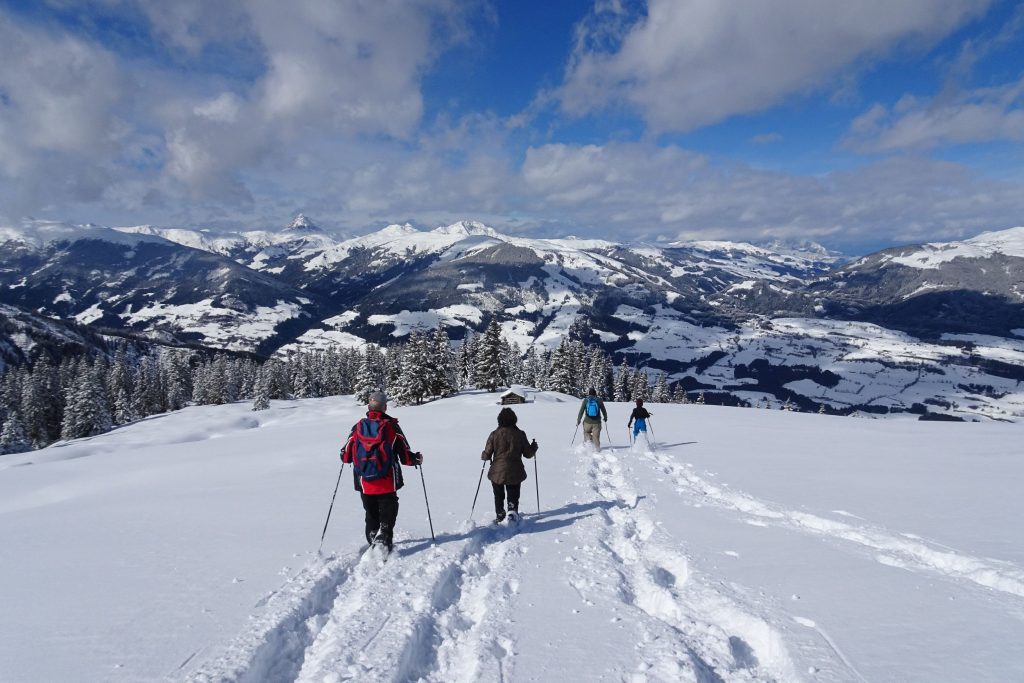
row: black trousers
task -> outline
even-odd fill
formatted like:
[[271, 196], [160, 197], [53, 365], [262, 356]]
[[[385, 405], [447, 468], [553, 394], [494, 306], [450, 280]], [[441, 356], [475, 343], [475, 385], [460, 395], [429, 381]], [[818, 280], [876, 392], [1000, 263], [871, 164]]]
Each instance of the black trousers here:
[[503, 513], [505, 509], [506, 490], [507, 491], [508, 505], [508, 510], [517, 512], [520, 498], [521, 484], [509, 484], [505, 485], [492, 483], [492, 487], [494, 495], [495, 507], [496, 513]]
[[397, 493], [379, 494], [371, 495], [360, 493], [365, 513], [365, 533], [367, 542], [371, 544], [380, 531], [381, 541], [389, 547], [393, 544], [393, 532], [397, 517], [399, 505]]

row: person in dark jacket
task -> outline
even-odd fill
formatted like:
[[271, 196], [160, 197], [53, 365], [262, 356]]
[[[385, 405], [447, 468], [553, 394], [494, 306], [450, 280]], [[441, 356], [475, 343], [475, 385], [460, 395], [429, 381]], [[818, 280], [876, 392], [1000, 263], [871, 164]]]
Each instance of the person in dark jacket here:
[[[365, 513], [365, 536], [369, 544], [381, 544], [390, 552], [393, 545], [393, 533], [399, 506], [397, 492], [404, 484], [401, 465], [418, 466], [423, 460], [422, 454], [412, 452], [397, 419], [386, 414], [388, 397], [382, 392], [374, 392], [369, 397], [365, 420], [374, 421], [386, 440], [391, 444], [393, 463], [390, 473], [378, 479], [365, 480], [353, 465], [354, 487], [360, 494]], [[353, 427], [341, 454], [342, 463], [353, 463], [357, 445], [356, 433], [362, 420]]]
[[512, 409], [506, 407], [500, 411], [497, 418], [498, 426], [488, 437], [480, 459], [492, 461], [487, 477], [492, 484], [496, 514], [496, 521], [500, 522], [506, 517], [505, 502], [507, 493], [507, 507], [509, 517], [518, 516], [518, 507], [522, 482], [526, 480], [527, 474], [522, 458], [533, 458], [538, 448], [537, 440], [529, 441], [524, 431], [517, 427], [517, 416]]
[[644, 408], [642, 399], [636, 399], [636, 406], [632, 412], [627, 426], [633, 428], [632, 435], [634, 442], [641, 431], [646, 435], [647, 429], [646, 420], [650, 418], [651, 414]]
[[608, 417], [604, 402], [597, 396], [595, 388], [589, 388], [588, 396], [583, 399], [577, 418], [577, 426], [579, 426], [582, 419], [584, 430], [584, 441], [592, 443], [593, 447], [599, 451], [601, 447], [600, 439], [602, 420], [607, 421]]

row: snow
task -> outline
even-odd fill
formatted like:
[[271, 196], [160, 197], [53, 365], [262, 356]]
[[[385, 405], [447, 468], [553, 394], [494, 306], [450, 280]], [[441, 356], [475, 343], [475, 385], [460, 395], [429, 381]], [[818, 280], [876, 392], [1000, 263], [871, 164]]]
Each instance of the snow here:
[[570, 442], [579, 401], [565, 395], [530, 391], [534, 402], [515, 407], [521, 427], [542, 445], [538, 457], [540, 513], [529, 461], [519, 530], [489, 524], [491, 501], [486, 486], [469, 522], [482, 444], [495, 422], [498, 394], [473, 392], [421, 406], [394, 408], [414, 448], [422, 450], [436, 543], [430, 537], [419, 473], [407, 469], [394, 553], [387, 563], [359, 555], [362, 509], [344, 472], [321, 557], [315, 551], [338, 473], [337, 452], [344, 434], [362, 412], [350, 397], [272, 403], [270, 411], [251, 412], [246, 404], [191, 408], [32, 453], [0, 457], [0, 604], [0, 654], [4, 681], [197, 681], [486, 680], [649, 681], [1007, 681], [1024, 679], [1024, 552], [1019, 521], [1024, 511], [1019, 425], [871, 421], [785, 412], [652, 404], [652, 445], [624, 446], [628, 405], [608, 403], [614, 442], [596, 454]]
[[103, 317], [104, 313], [102, 306], [102, 302], [97, 302], [85, 310], [74, 316], [74, 317], [79, 323], [86, 324], [90, 324], [98, 320]]
[[279, 300], [275, 306], [255, 306], [252, 311], [241, 311], [216, 305], [213, 299], [206, 299], [195, 303], [176, 305], [160, 303], [152, 303], [136, 311], [128, 311], [121, 316], [130, 323], [158, 320], [175, 326], [183, 332], [201, 334], [207, 345], [234, 350], [251, 350], [256, 343], [272, 336], [278, 324], [293, 318], [306, 315], [298, 304]]
[[458, 304], [429, 311], [414, 311], [404, 310], [397, 314], [373, 314], [366, 319], [370, 325], [385, 325], [389, 324], [395, 326], [390, 336], [401, 337], [416, 331], [422, 333], [437, 329], [439, 325], [455, 327], [465, 326], [465, 320], [478, 325], [482, 318], [482, 312], [474, 306], [463, 304]]
[[986, 232], [964, 241], [944, 243], [932, 243], [924, 245], [918, 250], [892, 257], [891, 262], [920, 269], [935, 269], [957, 258], [987, 258], [997, 253], [1024, 259], [1024, 226], [1001, 231]]
[[134, 246], [142, 242], [166, 243], [161, 237], [141, 232], [134, 234], [128, 234], [112, 228], [90, 224], [76, 225], [62, 222], [31, 219], [25, 219], [18, 225], [0, 226], [0, 243], [11, 241], [20, 242], [37, 248], [56, 241], [72, 241], [92, 239], [104, 241], [119, 245]]

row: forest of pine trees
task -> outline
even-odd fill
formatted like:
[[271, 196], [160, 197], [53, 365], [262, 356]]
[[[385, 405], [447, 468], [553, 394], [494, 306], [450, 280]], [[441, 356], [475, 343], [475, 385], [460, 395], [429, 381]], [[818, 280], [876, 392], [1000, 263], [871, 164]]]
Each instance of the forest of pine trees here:
[[268, 408], [271, 400], [353, 394], [363, 403], [372, 391], [385, 390], [396, 405], [410, 405], [448, 396], [470, 386], [492, 391], [515, 384], [582, 397], [591, 386], [601, 395], [616, 401], [689, 402], [680, 384], [670, 388], [665, 372], [658, 375], [652, 389], [647, 369], [632, 369], [625, 361], [616, 369], [608, 353], [577, 341], [565, 341], [551, 352], [532, 346], [525, 351], [502, 336], [499, 325], [492, 320], [482, 335], [469, 334], [456, 349], [443, 329], [410, 335], [405, 342], [384, 348], [369, 343], [364, 348], [339, 348], [295, 353], [261, 362], [232, 354], [181, 349], [164, 349], [144, 356], [126, 346], [116, 346], [112, 355], [68, 356], [55, 365], [45, 353], [32, 364], [9, 368], [0, 378], [0, 454], [40, 448], [59, 440], [95, 435], [152, 415], [179, 409], [191, 404], [212, 405], [251, 400], [254, 411]]

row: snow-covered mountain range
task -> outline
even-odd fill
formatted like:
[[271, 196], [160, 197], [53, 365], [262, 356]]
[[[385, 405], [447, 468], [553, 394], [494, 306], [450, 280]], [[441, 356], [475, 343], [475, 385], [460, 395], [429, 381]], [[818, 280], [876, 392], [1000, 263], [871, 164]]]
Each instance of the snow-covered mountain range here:
[[110, 228], [30, 221], [0, 230], [0, 301], [45, 316], [63, 317], [102, 327], [129, 330], [166, 340], [263, 353], [397, 340], [414, 331], [444, 325], [455, 340], [497, 318], [506, 336], [523, 346], [557, 347], [577, 321], [576, 333], [634, 364], [668, 372], [686, 387], [753, 401], [761, 397], [860, 407], [869, 412], [906, 411], [1013, 417], [1024, 404], [1018, 385], [1024, 372], [1024, 228], [986, 234], [963, 242], [888, 249], [848, 263], [814, 244], [798, 249], [703, 241], [658, 245], [630, 245], [601, 240], [513, 238], [472, 220], [422, 231], [406, 223], [349, 239], [334, 238], [301, 214], [284, 230], [234, 232], [143, 226]]

